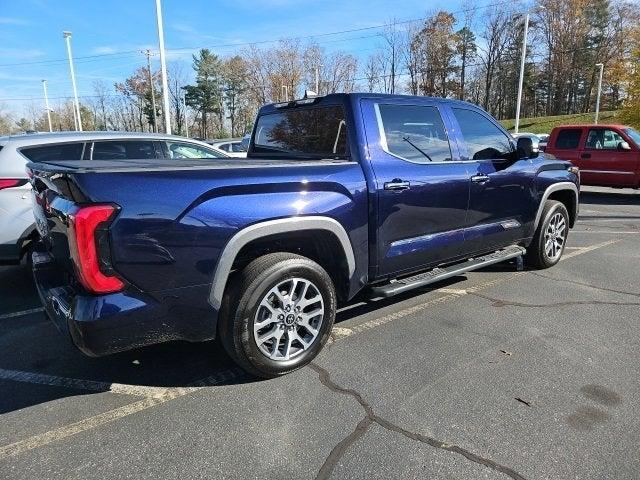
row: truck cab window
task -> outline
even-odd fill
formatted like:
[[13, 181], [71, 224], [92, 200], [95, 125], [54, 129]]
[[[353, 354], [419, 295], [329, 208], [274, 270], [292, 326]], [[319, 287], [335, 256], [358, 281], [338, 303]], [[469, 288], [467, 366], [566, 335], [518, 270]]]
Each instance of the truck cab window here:
[[295, 108], [264, 115], [258, 117], [254, 142], [254, 153], [276, 156], [286, 155], [302, 158], [343, 158], [348, 156], [347, 133], [344, 109], [340, 106], [328, 106], [311, 108]]
[[465, 141], [470, 159], [475, 160], [508, 159], [512, 157], [514, 151], [511, 139], [500, 129], [483, 115], [477, 112], [468, 109], [458, 108], [452, 109], [457, 120], [463, 137]]
[[588, 134], [586, 144], [586, 148], [593, 149], [598, 149], [613, 150], [617, 149], [619, 143], [625, 141], [617, 132], [606, 129], [591, 129]]
[[441, 116], [437, 108], [432, 106], [377, 104], [376, 109], [379, 114], [380, 130], [384, 148], [388, 152], [409, 161], [416, 163], [451, 161], [451, 151], [449, 142]]
[[562, 129], [558, 134], [555, 147], [558, 149], [574, 149], [578, 148], [582, 131], [581, 129]]

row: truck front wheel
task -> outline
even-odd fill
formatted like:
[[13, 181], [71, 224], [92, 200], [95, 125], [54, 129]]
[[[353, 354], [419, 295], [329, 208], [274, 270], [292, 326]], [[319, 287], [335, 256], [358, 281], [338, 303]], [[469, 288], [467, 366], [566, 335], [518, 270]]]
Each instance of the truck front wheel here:
[[540, 269], [548, 268], [559, 262], [565, 248], [569, 230], [569, 217], [567, 209], [562, 202], [551, 200], [546, 201], [542, 211], [541, 220], [535, 233], [532, 241], [527, 250], [526, 259], [527, 264], [535, 268]]
[[251, 374], [262, 378], [272, 378], [291, 372], [311, 362], [327, 341], [334, 322], [337, 303], [335, 289], [329, 275], [320, 265], [305, 257], [288, 253], [273, 253], [258, 258], [245, 267], [228, 287], [220, 320], [219, 334], [226, 351], [238, 365]]

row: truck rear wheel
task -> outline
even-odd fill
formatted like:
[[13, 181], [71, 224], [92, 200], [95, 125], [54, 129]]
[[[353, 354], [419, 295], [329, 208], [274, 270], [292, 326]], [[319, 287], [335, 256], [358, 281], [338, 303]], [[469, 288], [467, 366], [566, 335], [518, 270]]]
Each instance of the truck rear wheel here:
[[334, 286], [328, 274], [320, 265], [305, 257], [288, 253], [275, 253], [262, 256], [243, 269], [228, 288], [220, 318], [219, 335], [226, 351], [238, 365], [251, 374], [262, 378], [272, 378], [291, 372], [311, 362], [327, 341], [334, 322], [337, 302]]
[[559, 262], [564, 250], [568, 235], [569, 229], [569, 217], [567, 209], [562, 202], [551, 200], [547, 200], [543, 208], [541, 219], [532, 241], [527, 249], [526, 260], [527, 264], [538, 269], [544, 269], [552, 266]]

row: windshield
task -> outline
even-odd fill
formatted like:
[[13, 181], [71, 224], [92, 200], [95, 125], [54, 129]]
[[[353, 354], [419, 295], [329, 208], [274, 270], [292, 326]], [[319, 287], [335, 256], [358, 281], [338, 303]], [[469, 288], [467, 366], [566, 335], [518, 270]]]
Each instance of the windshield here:
[[640, 132], [632, 128], [627, 128], [623, 130], [625, 131], [625, 133], [633, 140], [636, 145], [636, 146], [640, 147]]
[[254, 152], [279, 156], [290, 156], [300, 158], [344, 158], [348, 157], [347, 132], [344, 109], [340, 106], [328, 106], [312, 108], [294, 108], [275, 113], [260, 116], [257, 120], [254, 141]]

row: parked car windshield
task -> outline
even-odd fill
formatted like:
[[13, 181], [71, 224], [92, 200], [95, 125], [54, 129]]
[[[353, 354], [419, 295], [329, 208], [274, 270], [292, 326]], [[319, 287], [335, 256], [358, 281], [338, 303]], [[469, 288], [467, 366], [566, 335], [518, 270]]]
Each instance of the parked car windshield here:
[[633, 140], [636, 145], [636, 146], [640, 147], [640, 132], [632, 128], [627, 128], [623, 130], [625, 131], [625, 133]]
[[348, 157], [347, 132], [344, 109], [340, 106], [329, 106], [312, 108], [295, 108], [281, 111], [276, 113], [261, 115], [257, 121], [254, 140], [254, 152], [262, 154], [267, 154], [275, 156], [289, 156], [299, 158], [344, 158]]

